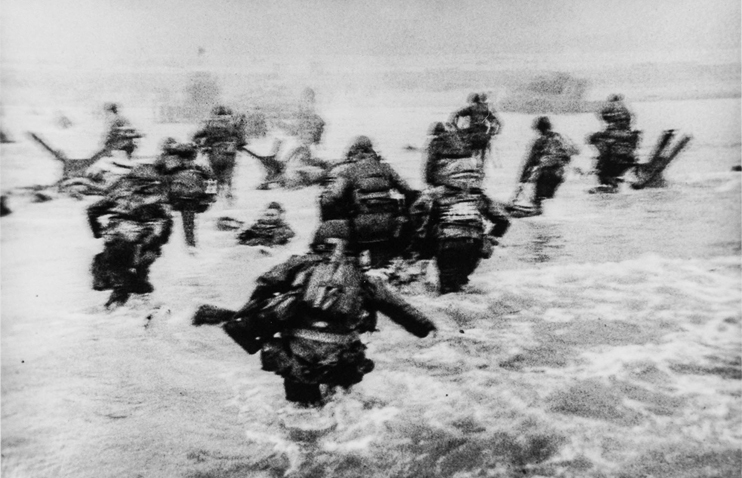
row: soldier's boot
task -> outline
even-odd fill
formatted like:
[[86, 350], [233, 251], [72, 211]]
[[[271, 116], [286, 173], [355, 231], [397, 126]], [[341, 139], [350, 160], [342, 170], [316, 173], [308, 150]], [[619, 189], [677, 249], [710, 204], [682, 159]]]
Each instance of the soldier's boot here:
[[112, 292], [108, 300], [105, 305], [106, 308], [111, 308], [116, 306], [123, 305], [127, 302], [130, 296], [130, 292], [126, 289], [117, 287]]
[[93, 290], [99, 291], [108, 290], [113, 287], [112, 281], [105, 261], [105, 253], [99, 253], [94, 256], [91, 272], [93, 277]]
[[284, 378], [284, 387], [286, 400], [293, 402], [299, 405], [310, 406], [316, 406], [322, 404], [322, 396], [319, 384], [307, 384], [296, 381], [289, 378]]
[[136, 275], [133, 280], [131, 285], [129, 287], [129, 292], [137, 294], [145, 294], [150, 293], [154, 291], [153, 285], [149, 282], [148, 275], [149, 272], [148, 267], [137, 271]]

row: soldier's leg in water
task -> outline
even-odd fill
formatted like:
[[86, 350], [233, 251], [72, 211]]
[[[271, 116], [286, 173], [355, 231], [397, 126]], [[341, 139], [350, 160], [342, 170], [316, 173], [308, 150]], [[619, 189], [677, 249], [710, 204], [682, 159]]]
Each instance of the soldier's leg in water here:
[[236, 161], [236, 153], [232, 153], [227, 155], [224, 170], [224, 177], [226, 188], [226, 197], [228, 201], [231, 205], [234, 198], [232, 190], [232, 183]]
[[292, 402], [302, 405], [309, 406], [321, 404], [322, 400], [322, 396], [319, 384], [307, 384], [285, 377], [284, 380], [284, 387], [286, 400]]
[[112, 288], [112, 284], [106, 253], [105, 251], [95, 255], [91, 267], [91, 271], [93, 278], [93, 290], [100, 291], [106, 290]]
[[127, 301], [132, 291], [132, 287], [135, 282], [135, 277], [134, 266], [136, 251], [136, 244], [127, 241], [119, 240], [115, 240], [106, 244], [107, 249], [106, 253], [109, 259], [108, 264], [110, 272], [111, 284], [113, 290], [106, 305], [123, 304]]
[[181, 211], [182, 220], [184, 231], [186, 244], [189, 246], [196, 247], [195, 226], [195, 211], [188, 208]]
[[447, 239], [440, 242], [436, 252], [436, 262], [439, 270], [440, 288], [441, 294], [459, 291], [464, 284], [466, 279], [466, 275], [462, 273], [461, 266], [464, 259], [461, 249], [461, 242], [457, 239]]
[[544, 199], [552, 199], [555, 195], [557, 189], [562, 182], [562, 178], [557, 174], [551, 171], [542, 171], [539, 175], [536, 181], [536, 188], [534, 202], [536, 206], [540, 207]]

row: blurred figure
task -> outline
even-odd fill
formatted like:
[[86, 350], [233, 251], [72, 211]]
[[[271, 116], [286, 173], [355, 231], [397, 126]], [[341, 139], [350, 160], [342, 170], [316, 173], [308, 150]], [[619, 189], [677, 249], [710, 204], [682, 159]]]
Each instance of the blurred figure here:
[[254, 246], [262, 246], [269, 247], [287, 244], [295, 235], [294, 231], [284, 220], [285, 211], [282, 205], [277, 202], [270, 202], [261, 217], [253, 224], [238, 234], [238, 242], [243, 245]]
[[641, 139], [641, 131], [631, 129], [632, 115], [622, 100], [622, 95], [612, 95], [607, 103], [601, 110], [600, 114], [605, 124], [605, 129], [589, 136], [587, 140], [588, 144], [595, 146], [599, 153], [595, 167], [602, 192], [617, 192], [623, 175], [637, 164], [637, 157], [636, 153]]
[[[494, 119], [492, 123], [492, 127], [490, 131], [490, 140], [487, 144], [486, 152], [485, 153], [485, 157], [491, 157], [492, 142], [492, 138], [497, 135], [501, 133], [503, 127], [503, 123], [496, 110], [493, 104], [488, 101], [488, 95], [485, 93], [480, 93], [480, 100], [486, 105]], [[496, 164], [500, 159], [495, 158]]]
[[558, 188], [564, 180], [565, 167], [571, 160], [572, 156], [576, 155], [580, 152], [575, 145], [567, 138], [552, 130], [552, 125], [548, 117], [543, 116], [536, 119], [533, 124], [533, 128], [541, 135], [536, 139], [523, 166], [519, 181], [521, 189], [524, 183], [529, 182], [534, 184], [535, 188], [534, 196], [532, 200], [534, 207], [540, 212], [543, 200], [553, 198]]
[[3, 196], [0, 196], [0, 217], [8, 215], [12, 213], [11, 209], [8, 207], [7, 203], [7, 199], [5, 195], [1, 195]]
[[300, 99], [297, 117], [297, 134], [302, 145], [309, 146], [321, 144], [325, 126], [325, 122], [316, 111], [315, 106], [315, 92], [310, 88], [305, 88]]
[[459, 110], [452, 114], [450, 121], [454, 126], [458, 127], [458, 120], [465, 117], [470, 119], [468, 127], [460, 130], [470, 142], [471, 148], [474, 152], [481, 160], [485, 159], [491, 138], [499, 132], [501, 123], [489, 106], [484, 102], [479, 93], [473, 93], [468, 97], [469, 105]]
[[[421, 338], [436, 330], [435, 325], [420, 312], [386, 287], [380, 279], [365, 275], [359, 263], [356, 248], [347, 222], [333, 220], [321, 224], [316, 233], [309, 253], [292, 257], [260, 276], [248, 303], [240, 311], [230, 314], [232, 319], [223, 326], [225, 330], [249, 355], [261, 351], [262, 369], [283, 376], [286, 400], [301, 406], [322, 406], [327, 397], [320, 388], [325, 385], [330, 393], [335, 386], [347, 389], [363, 380], [364, 375], [372, 371], [375, 364], [365, 356], [366, 346], [360, 341], [360, 333], [376, 331], [377, 312], [382, 312], [413, 335]], [[298, 291], [296, 283], [302, 284]]]
[[[412, 207], [413, 222], [416, 228], [412, 249], [420, 259], [428, 259], [434, 257], [439, 271], [441, 294], [457, 292], [468, 283], [468, 277], [475, 270], [481, 259], [490, 257], [497, 238], [503, 236], [509, 227], [510, 222], [503, 208], [485, 195], [479, 187], [470, 187], [464, 182], [457, 184], [453, 183], [426, 189]], [[489, 220], [493, 225], [490, 231], [486, 231], [485, 219]]]
[[[438, 186], [443, 184], [453, 176], [468, 168], [461, 165], [471, 163], [473, 153], [469, 143], [463, 140], [456, 130], [451, 131], [442, 123], [438, 122], [433, 124], [430, 131], [431, 138], [426, 148], [426, 156], [424, 166], [424, 182], [431, 186]], [[477, 166], [477, 179], [483, 173], [482, 168]]]
[[[104, 251], [95, 256], [92, 266], [93, 282], [93, 290], [113, 290], [105, 306], [124, 304], [131, 294], [145, 294], [153, 291], [153, 287], [148, 278], [150, 265], [160, 256], [162, 246], [168, 241], [172, 228], [172, 219], [166, 206], [166, 193], [160, 177], [152, 165], [141, 165], [136, 167], [128, 174], [117, 181], [104, 198], [88, 207], [87, 216], [94, 238], [104, 238]], [[100, 217], [108, 217], [107, 222], [101, 224]]]
[[201, 129], [194, 134], [193, 140], [207, 155], [212, 170], [216, 178], [219, 194], [225, 194], [229, 202], [233, 200], [232, 185], [237, 151], [246, 145], [244, 122], [234, 116], [231, 109], [223, 106], [217, 106], [213, 108], [211, 117], [206, 121]]
[[129, 121], [119, 113], [119, 106], [115, 103], [107, 103], [104, 107], [108, 123], [106, 136], [104, 140], [104, 147], [110, 151], [123, 151], [126, 155], [129, 160], [138, 146], [136, 140], [142, 137], [131, 125]]
[[600, 117], [606, 124], [606, 128], [625, 129], [630, 129], [633, 118], [633, 116], [626, 105], [623, 100], [623, 95], [617, 94], [613, 94], [608, 97], [607, 101], [600, 110]]
[[[407, 248], [404, 232], [408, 221], [408, 208], [419, 194], [375, 152], [370, 139], [365, 136], [358, 136], [346, 153], [346, 162], [332, 170], [327, 184], [320, 196], [320, 215], [322, 220], [337, 219], [349, 220], [361, 249], [369, 251], [371, 267], [381, 267], [387, 264], [389, 260]], [[394, 191], [404, 196], [404, 204], [394, 197]]]
[[213, 173], [208, 168], [196, 163], [198, 148], [194, 143], [178, 143], [172, 138], [167, 138], [163, 145], [161, 154], [154, 163], [155, 170], [167, 181], [169, 202], [174, 211], [180, 211], [182, 220], [186, 244], [191, 247], [196, 247], [196, 214], [205, 212], [216, 199], [217, 188]]

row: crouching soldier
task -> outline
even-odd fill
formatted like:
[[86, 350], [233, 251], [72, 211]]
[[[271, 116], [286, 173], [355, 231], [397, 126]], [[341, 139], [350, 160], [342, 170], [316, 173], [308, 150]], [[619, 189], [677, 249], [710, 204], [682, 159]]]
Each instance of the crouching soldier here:
[[243, 245], [254, 246], [264, 246], [268, 247], [287, 244], [295, 234], [289, 225], [284, 221], [284, 209], [280, 203], [276, 202], [271, 202], [267, 207], [264, 213], [255, 223], [238, 234], [238, 242]]
[[332, 220], [322, 223], [316, 232], [309, 254], [294, 256], [261, 276], [249, 302], [224, 325], [225, 331], [251, 355], [261, 350], [262, 369], [283, 376], [286, 400], [302, 405], [321, 405], [325, 399], [320, 386], [325, 385], [329, 391], [338, 386], [346, 389], [362, 381], [364, 375], [374, 370], [374, 363], [364, 355], [366, 347], [360, 340], [360, 333], [376, 331], [376, 315], [381, 312], [417, 337], [425, 337], [437, 328], [422, 313], [386, 288], [379, 279], [365, 275], [358, 261], [357, 251], [347, 221]]
[[186, 244], [191, 247], [196, 247], [195, 221], [196, 214], [205, 212], [216, 199], [217, 187], [215, 177], [209, 168], [195, 162], [199, 150], [194, 143], [178, 143], [172, 138], [168, 138], [164, 143], [162, 153], [154, 163], [155, 170], [167, 180], [168, 199], [172, 209], [181, 213]]
[[[462, 287], [467, 284], [469, 275], [475, 270], [481, 259], [490, 257], [497, 238], [502, 237], [509, 227], [510, 222], [502, 206], [496, 203], [483, 193], [479, 186], [471, 186], [478, 181], [473, 181], [462, 172], [447, 179], [446, 184], [426, 190], [412, 207], [413, 223], [417, 229], [412, 246], [420, 259], [435, 258], [439, 272], [441, 294], [460, 291]], [[490, 230], [486, 231], [485, 218], [493, 224]], [[477, 173], [473, 169], [468, 175]]]
[[[148, 279], [149, 269], [151, 265], [161, 253], [161, 247], [168, 241], [172, 228], [172, 220], [166, 205], [166, 196], [159, 177], [151, 165], [139, 165], [118, 181], [103, 199], [91, 205], [87, 211], [90, 227], [95, 238], [104, 238], [104, 251], [95, 256], [92, 266], [93, 280], [93, 290], [113, 290], [106, 306], [124, 304], [131, 294], [142, 294], [152, 292], [153, 288]], [[106, 215], [109, 219], [104, 226], [99, 219]]]

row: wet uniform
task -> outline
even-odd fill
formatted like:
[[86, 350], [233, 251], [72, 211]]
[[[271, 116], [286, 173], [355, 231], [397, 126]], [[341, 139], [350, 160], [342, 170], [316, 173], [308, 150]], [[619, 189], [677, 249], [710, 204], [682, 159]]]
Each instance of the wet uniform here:
[[452, 117], [452, 123], [457, 124], [458, 119], [462, 117], [469, 117], [469, 127], [461, 131], [466, 136], [468, 136], [472, 149], [476, 151], [482, 151], [482, 155], [487, 150], [491, 137], [499, 131], [500, 123], [497, 117], [488, 105], [484, 103], [478, 102], [472, 104], [457, 111]]
[[[283, 376], [286, 400], [304, 404], [316, 404], [322, 401], [320, 385], [349, 387], [360, 382], [365, 374], [373, 370], [374, 363], [365, 356], [366, 346], [360, 341], [360, 334], [376, 330], [376, 313], [381, 312], [417, 337], [426, 337], [436, 327], [422, 313], [389, 290], [379, 279], [364, 275], [354, 254], [346, 254], [347, 274], [355, 275], [359, 288], [357, 295], [360, 306], [358, 313], [343, 320], [336, 319], [317, 311], [299, 305], [282, 314], [276, 310], [269, 310], [272, 320], [259, 313], [267, 302], [281, 303], [286, 294], [297, 290], [297, 280], [303, 284], [311, 270], [328, 259], [329, 250], [322, 251], [315, 240], [314, 252], [290, 258], [261, 276], [248, 304], [233, 317], [232, 327], [244, 330], [242, 346], [251, 354], [262, 348], [261, 359], [263, 369]], [[272, 337], [279, 332], [280, 338]], [[224, 327], [229, 331], [229, 323]]]
[[256, 221], [253, 225], [238, 234], [238, 240], [240, 244], [251, 246], [265, 246], [269, 247], [279, 245], [285, 245], [295, 236], [295, 232], [291, 228], [286, 222], [280, 219], [272, 220], [261, 218]]
[[[95, 290], [114, 289], [107, 305], [115, 303], [124, 303], [131, 293], [147, 293], [152, 291], [152, 287], [148, 280], [149, 267], [161, 253], [161, 247], [168, 241], [172, 228], [172, 219], [165, 204], [165, 196], [156, 182], [125, 176], [116, 183], [106, 197], [88, 207], [87, 214], [91, 229], [95, 238], [105, 237], [104, 251], [95, 256], [92, 268]], [[108, 216], [108, 221], [104, 228], [99, 220], [103, 216]]]
[[[404, 234], [407, 207], [419, 194], [371, 149], [351, 153], [348, 162], [336, 168], [331, 172], [329, 182], [320, 197], [321, 216], [323, 220], [332, 219], [349, 219], [361, 249], [369, 250], [372, 268], [382, 266], [403, 249], [406, 249]], [[393, 189], [404, 195], [405, 205], [401, 208], [399, 201], [392, 196]]]
[[[450, 186], [439, 186], [425, 191], [412, 207], [413, 221], [417, 229], [412, 248], [420, 254], [420, 258], [435, 257], [440, 275], [440, 292], [445, 293], [459, 291], [468, 281], [468, 277], [476, 268], [482, 257], [488, 254], [491, 238], [501, 237], [508, 229], [510, 222], [502, 207], [490, 199], [479, 189], [463, 189]], [[485, 234], [485, 218], [492, 222], [494, 226], [489, 234]]]
[[104, 148], [113, 151], [123, 151], [130, 159], [137, 147], [136, 139], [142, 137], [131, 125], [129, 121], [119, 114], [115, 114], [109, 125], [104, 142]]
[[214, 175], [209, 168], [195, 162], [197, 151], [196, 145], [190, 143], [180, 144], [170, 143], [163, 148], [163, 152], [154, 163], [155, 170], [167, 180], [169, 193], [168, 198], [173, 210], [181, 212], [186, 245], [196, 247], [195, 221], [197, 213], [205, 212], [214, 200], [216, 195], [214, 183]]
[[230, 114], [215, 114], [205, 123], [204, 127], [193, 136], [193, 141], [207, 150], [209, 162], [218, 184], [220, 192], [225, 190], [228, 198], [232, 198], [232, 180], [236, 163], [236, 156], [238, 149], [246, 145], [246, 138], [243, 122], [238, 121]]
[[535, 181], [535, 194], [534, 201], [536, 206], [540, 206], [543, 200], [553, 198], [557, 189], [564, 180], [564, 171], [572, 156], [579, 152], [573, 144], [558, 133], [551, 131], [546, 131], [534, 143], [523, 167], [520, 182]]

